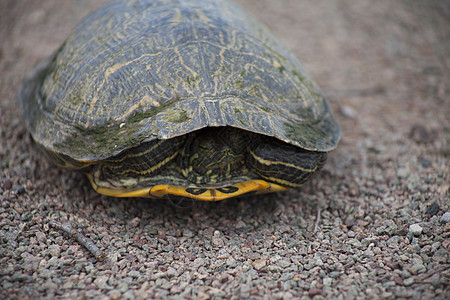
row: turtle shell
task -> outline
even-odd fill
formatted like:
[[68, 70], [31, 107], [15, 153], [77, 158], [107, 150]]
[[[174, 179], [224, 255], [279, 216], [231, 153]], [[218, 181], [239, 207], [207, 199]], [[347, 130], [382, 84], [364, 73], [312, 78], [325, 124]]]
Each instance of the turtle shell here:
[[265, 27], [237, 5], [225, 0], [122, 0], [112, 2], [94, 12], [78, 24], [61, 48], [52, 56], [41, 62], [25, 80], [19, 96], [25, 120], [34, 139], [47, 149], [84, 162], [102, 160], [148, 141], [173, 138], [207, 127], [230, 126], [272, 137], [307, 150], [326, 152], [336, 147], [341, 132], [332, 115], [327, 102], [320, 90], [298, 61]]

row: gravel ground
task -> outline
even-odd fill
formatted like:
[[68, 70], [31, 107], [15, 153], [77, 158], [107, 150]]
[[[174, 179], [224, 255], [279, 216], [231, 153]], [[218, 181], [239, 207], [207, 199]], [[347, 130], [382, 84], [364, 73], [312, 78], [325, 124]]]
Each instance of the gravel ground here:
[[[118, 199], [95, 194], [82, 174], [60, 170], [44, 160], [34, 147], [21, 118], [16, 94], [22, 77], [37, 61], [57, 48], [80, 18], [105, 1], [3, 0], [0, 4], [0, 202], [0, 298], [74, 298], [135, 299], [148, 298], [197, 299], [246, 298], [259, 299], [324, 298], [347, 299], [386, 298], [450, 299], [450, 291], [449, 118], [450, 2], [440, 0], [330, 0], [314, 1], [242, 0], [238, 1], [265, 23], [296, 53], [324, 90], [342, 128], [343, 136], [337, 150], [331, 153], [326, 167], [302, 189], [214, 203], [136, 199]], [[52, 221], [69, 224], [91, 239], [107, 256], [100, 262], [75, 239], [50, 225]]]

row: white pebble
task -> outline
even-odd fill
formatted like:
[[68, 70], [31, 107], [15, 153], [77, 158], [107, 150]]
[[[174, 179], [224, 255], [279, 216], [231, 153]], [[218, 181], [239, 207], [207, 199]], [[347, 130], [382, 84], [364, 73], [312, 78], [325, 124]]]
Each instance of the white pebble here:
[[332, 282], [332, 278], [328, 277], [324, 277], [326, 278], [323, 278], [323, 285], [326, 286], [331, 286]]
[[414, 236], [418, 236], [422, 233], [423, 229], [419, 224], [413, 224], [409, 226], [409, 230]]
[[349, 118], [354, 119], [357, 117], [357, 111], [353, 108], [352, 107], [347, 105], [343, 105], [341, 108], [341, 112], [344, 116]]
[[450, 221], [450, 212], [446, 212], [441, 216], [440, 221], [442, 223], [449, 223]]

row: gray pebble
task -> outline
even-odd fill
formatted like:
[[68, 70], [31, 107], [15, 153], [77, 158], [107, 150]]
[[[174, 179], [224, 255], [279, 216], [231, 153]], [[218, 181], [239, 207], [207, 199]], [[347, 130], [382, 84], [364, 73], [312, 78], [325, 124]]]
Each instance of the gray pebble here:
[[393, 281], [387, 281], [383, 283], [383, 287], [385, 288], [389, 288], [394, 286], [397, 284]]
[[414, 282], [414, 278], [412, 277], [408, 277], [410, 278], [405, 279], [403, 282], [405, 286], [409, 286], [413, 284]]
[[214, 236], [212, 238], [212, 242], [213, 246], [218, 247], [222, 247], [226, 244], [225, 243], [222, 238]]
[[431, 246], [431, 250], [434, 252], [440, 248], [441, 246], [441, 242], [434, 242]]
[[109, 291], [107, 295], [110, 297], [112, 298], [110, 299], [120, 299], [121, 293], [119, 290], [115, 289], [114, 289], [110, 291]]
[[450, 212], [446, 212], [441, 216], [440, 221], [442, 223], [449, 223], [450, 221]]
[[193, 263], [193, 265], [196, 269], [197, 268], [204, 265], [205, 264], [205, 260], [202, 258], [196, 258]]
[[407, 239], [411, 242], [413, 238], [413, 235], [411, 231], [407, 231], [409, 232], [406, 234]]
[[330, 277], [325, 277], [323, 280], [323, 285], [326, 286], [331, 286], [332, 282], [333, 279]]
[[179, 276], [179, 274], [176, 269], [172, 268], [174, 267], [169, 267], [166, 273], [168, 277], [175, 277]]
[[344, 233], [343, 231], [338, 228], [333, 228], [330, 232], [330, 234], [334, 237], [339, 237], [343, 235]]
[[91, 264], [87, 265], [86, 264], [85, 269], [86, 273], [89, 273], [94, 270], [94, 266]]
[[446, 261], [449, 254], [447, 249], [440, 248], [440, 249], [435, 252], [433, 256], [433, 260], [437, 262], [444, 262]]
[[53, 267], [58, 265], [58, 258], [53, 256], [53, 257], [50, 258], [47, 262], [47, 267]]
[[276, 264], [281, 267], [284, 268], [286, 268], [290, 266], [291, 262], [289, 260], [285, 259], [280, 259]]
[[58, 287], [54, 282], [49, 279], [50, 280], [48, 280], [42, 285], [45, 290], [47, 290], [47, 292], [52, 292], [57, 290], [58, 288]]
[[355, 238], [353, 238], [349, 240], [348, 240], [347, 244], [348, 243], [352, 246], [358, 249], [362, 249], [363, 247], [362, 243], [357, 239]]
[[[283, 273], [280, 278], [281, 281], [285, 281], [286, 282], [292, 279], [293, 279], [294, 275], [294, 273]], [[253, 270], [253, 272], [255, 272], [252, 278], [255, 279], [259, 276], [258, 275], [257, 272]]]
[[55, 257], [59, 257], [60, 255], [60, 246], [58, 245], [51, 245], [49, 249], [49, 251], [51, 255], [51, 256]]
[[279, 255], [274, 255], [270, 257], [269, 260], [271, 263], [275, 263], [281, 259], [281, 256]]
[[[439, 204], [435, 201], [427, 208], [426, 213], [427, 214], [431, 216], [434, 216], [439, 212], [440, 208]], [[431, 162], [428, 160], [424, 159], [420, 159], [420, 164], [421, 162], [422, 166], [427, 167], [431, 166]], [[429, 162], [429, 166], [427, 162], [427, 166], [424, 165], [424, 161], [425, 161]]]
[[418, 224], [413, 224], [409, 226], [409, 232], [411, 232], [414, 236], [418, 236], [422, 234], [423, 228]]
[[37, 241], [42, 243], [46, 241], [47, 239], [46, 235], [44, 235], [46, 234], [40, 231], [38, 231], [38, 233], [37, 231], [35, 235], [37, 240]]
[[397, 176], [401, 178], [404, 178], [408, 176], [410, 172], [410, 170], [408, 168], [402, 167], [397, 170]]
[[99, 288], [102, 289], [107, 289], [108, 287], [107, 282], [109, 278], [109, 276], [108, 275], [104, 275], [96, 278], [93, 283]]
[[356, 236], [356, 233], [354, 231], [350, 230], [347, 232], [347, 236], [351, 238], [352, 238]]
[[128, 274], [128, 276], [135, 277], [133, 278], [137, 278], [143, 275], [139, 272], [134, 270], [132, 272], [131, 270]]
[[21, 273], [16, 273], [12, 275], [11, 280], [12, 281], [25, 281], [29, 276], [25, 274]]
[[2, 283], [2, 286], [3, 290], [6, 290], [12, 287], [13, 287], [14, 284], [7, 281], [6, 281]]
[[232, 258], [228, 258], [226, 261], [227, 266], [232, 267], [234, 267], [238, 264], [236, 264], [236, 260]]
[[18, 236], [18, 232], [16, 231], [11, 230], [11, 231], [6, 232], [4, 235], [5, 239], [11, 242], [11, 241], [15, 241], [16, 240]]
[[324, 264], [321, 258], [316, 253], [313, 258], [310, 259], [307, 264], [304, 265], [304, 269], [309, 270], [310, 270], [315, 267], [318, 266], [320, 267], [324, 265]]
[[337, 277], [341, 276], [341, 272], [337, 271], [334, 271], [330, 273], [329, 274], [328, 276], [332, 278], [339, 278]]
[[132, 300], [135, 299], [134, 292], [133, 290], [129, 290], [125, 292], [122, 296], [123, 299], [128, 299]]
[[183, 232], [183, 236], [186, 237], [190, 238], [194, 236], [194, 234], [191, 230], [187, 229], [186, 228]]
[[281, 267], [273, 265], [270, 265], [266, 268], [270, 271], [274, 273], [282, 272], [283, 269]]
[[417, 263], [412, 266], [410, 270], [415, 273], [418, 274], [426, 272], [426, 268], [423, 264], [419, 263]]
[[118, 289], [120, 293], [124, 293], [129, 290], [129, 288], [128, 283], [124, 282], [122, 282], [117, 286], [117, 290]]
[[398, 246], [398, 245], [400, 238], [400, 237], [396, 235], [394, 236], [393, 236], [386, 241], [386, 243], [389, 247], [393, 248], [397, 246]]
[[13, 191], [17, 194], [20, 195], [24, 193], [25, 192], [25, 188], [21, 185], [17, 185], [19, 186], [14, 187]]

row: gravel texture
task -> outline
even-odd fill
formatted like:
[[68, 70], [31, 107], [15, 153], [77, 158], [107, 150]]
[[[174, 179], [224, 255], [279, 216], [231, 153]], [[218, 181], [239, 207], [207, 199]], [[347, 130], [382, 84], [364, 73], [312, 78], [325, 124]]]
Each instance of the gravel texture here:
[[[261, 20], [295, 52], [322, 87], [342, 128], [343, 136], [337, 150], [330, 154], [326, 168], [300, 190], [212, 203], [139, 199], [118, 199], [95, 194], [82, 174], [58, 169], [46, 161], [34, 147], [21, 118], [17, 98], [21, 78], [37, 61], [57, 48], [80, 18], [105, 1], [3, 0], [0, 5], [0, 218], [0, 298], [121, 299], [161, 298], [184, 299], [227, 299], [231, 298], [274, 299], [312, 298], [356, 299], [379, 298], [450, 299], [450, 288], [449, 121], [450, 3], [442, 0], [332, 0], [314, 1], [242, 0], [238, 1]], [[69, 225], [94, 242], [107, 257], [100, 262], [71, 235], [51, 226], [54, 221]]]

